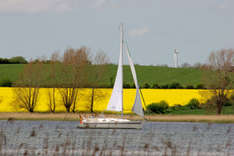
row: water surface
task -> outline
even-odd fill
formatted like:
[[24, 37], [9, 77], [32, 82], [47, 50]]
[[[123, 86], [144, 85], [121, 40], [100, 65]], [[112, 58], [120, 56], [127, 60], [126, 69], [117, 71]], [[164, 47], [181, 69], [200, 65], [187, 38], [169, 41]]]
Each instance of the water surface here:
[[142, 130], [131, 130], [121, 129], [117, 130], [107, 129], [78, 129], [77, 126], [80, 123], [73, 121], [10, 121], [2, 120], [0, 123], [0, 153], [15, 155], [13, 154], [44, 155], [105, 155], [130, 155], [134, 154], [143, 155], [166, 155], [189, 155], [234, 155], [234, 124], [220, 124], [176, 122], [145, 122]]

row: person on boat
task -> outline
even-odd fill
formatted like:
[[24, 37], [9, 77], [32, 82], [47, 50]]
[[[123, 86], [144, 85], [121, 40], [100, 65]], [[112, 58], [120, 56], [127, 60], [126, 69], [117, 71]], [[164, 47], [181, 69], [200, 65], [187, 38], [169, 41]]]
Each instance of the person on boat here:
[[83, 116], [81, 115], [79, 115], [80, 123], [81, 125], [83, 122]]

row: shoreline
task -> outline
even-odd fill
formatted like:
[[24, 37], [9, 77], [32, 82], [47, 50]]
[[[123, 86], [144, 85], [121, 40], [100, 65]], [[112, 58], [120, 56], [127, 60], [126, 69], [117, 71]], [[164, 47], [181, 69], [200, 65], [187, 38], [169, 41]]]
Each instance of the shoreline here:
[[[146, 121], [157, 122], [193, 122], [212, 123], [234, 123], [234, 115], [145, 115], [145, 119]], [[0, 120], [6, 120], [10, 121], [17, 120], [38, 120], [59, 121], [79, 121], [79, 115], [81, 115], [85, 117], [91, 116], [91, 113], [24, 113], [5, 113], [1, 112], [0, 115]], [[124, 115], [124, 118], [132, 120], [143, 120], [142, 118], [136, 115]], [[121, 115], [113, 114], [104, 114], [105, 117], [121, 118]]]

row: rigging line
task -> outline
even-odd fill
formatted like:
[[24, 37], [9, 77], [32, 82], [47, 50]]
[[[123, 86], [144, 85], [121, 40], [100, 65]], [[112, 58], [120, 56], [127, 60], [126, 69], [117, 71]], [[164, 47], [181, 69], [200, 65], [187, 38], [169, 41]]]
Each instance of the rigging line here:
[[145, 100], [143, 94], [140, 88], [139, 88], [141, 96], [142, 96], [143, 103], [146, 110], [146, 108]]
[[128, 46], [128, 42], [126, 36], [123, 37], [125, 37], [125, 41], [124, 39], [126, 47], [128, 50], [130, 56], [131, 58], [131, 53]]

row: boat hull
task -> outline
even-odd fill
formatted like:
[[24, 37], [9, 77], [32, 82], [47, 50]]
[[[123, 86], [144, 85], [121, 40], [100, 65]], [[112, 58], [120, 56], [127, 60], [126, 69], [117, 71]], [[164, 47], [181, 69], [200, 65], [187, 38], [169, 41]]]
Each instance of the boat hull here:
[[102, 123], [83, 123], [78, 125], [78, 128], [95, 129], [142, 129], [142, 125], [141, 121], [131, 121], [127, 122], [118, 122]]

